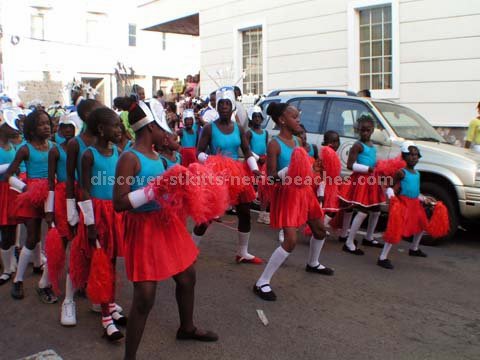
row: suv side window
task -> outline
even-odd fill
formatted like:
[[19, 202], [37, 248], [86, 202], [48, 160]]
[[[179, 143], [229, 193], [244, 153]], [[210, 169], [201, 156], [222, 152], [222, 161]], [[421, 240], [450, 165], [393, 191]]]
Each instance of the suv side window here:
[[315, 98], [316, 99], [296, 99], [289, 102], [289, 105], [295, 106], [301, 112], [300, 119], [301, 123], [305, 126], [307, 133], [320, 133], [320, 129], [323, 111], [328, 100]]
[[375, 128], [383, 128], [376, 120], [375, 116], [363, 103], [356, 101], [333, 100], [330, 107], [325, 131], [332, 130], [338, 132], [340, 136], [347, 137], [357, 137], [355, 130], [356, 121], [361, 116], [365, 114], [369, 115], [375, 120]]

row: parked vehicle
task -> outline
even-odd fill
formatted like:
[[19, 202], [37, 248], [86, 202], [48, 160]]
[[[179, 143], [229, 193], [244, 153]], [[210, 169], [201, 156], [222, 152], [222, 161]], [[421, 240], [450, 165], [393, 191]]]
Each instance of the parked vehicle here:
[[[342, 162], [344, 175], [349, 173], [346, 164], [350, 148], [357, 139], [355, 128], [356, 121], [363, 113], [372, 116], [375, 121], [375, 129], [371, 139], [378, 147], [377, 154], [378, 160], [399, 156], [401, 143], [406, 140], [412, 140], [417, 144], [422, 156], [416, 168], [421, 172], [421, 190], [424, 195], [429, 195], [444, 202], [449, 209], [451, 230], [446, 238], [453, 238], [462, 219], [480, 219], [480, 155], [469, 150], [448, 144], [424, 118], [410, 108], [389, 101], [357, 96], [354, 92], [348, 91], [321, 89], [284, 89], [273, 91], [258, 104], [264, 112], [264, 126], [272, 136], [277, 133], [274, 122], [265, 114], [268, 104], [275, 101], [288, 103], [298, 108], [301, 112], [301, 121], [307, 131], [307, 139], [311, 143], [321, 146], [323, 135], [327, 130], [335, 130], [340, 134], [341, 144], [338, 153]], [[433, 243], [432, 238], [426, 241]]]

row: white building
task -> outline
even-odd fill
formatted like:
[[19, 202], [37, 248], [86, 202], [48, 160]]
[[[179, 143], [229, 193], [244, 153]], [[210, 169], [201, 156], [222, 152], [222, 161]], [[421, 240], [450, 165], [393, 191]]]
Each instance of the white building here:
[[2, 67], [3, 90], [12, 96], [18, 95], [25, 103], [34, 99], [43, 100], [47, 105], [54, 100], [68, 101], [68, 92], [62, 91], [67, 83], [74, 78], [88, 82], [97, 89], [101, 101], [109, 105], [114, 97], [125, 93], [123, 80], [118, 81], [114, 71], [118, 63], [123, 64], [129, 74], [132, 67], [136, 77], [129, 76], [129, 84], [137, 83], [144, 87], [148, 96], [158, 89], [169, 90], [174, 80], [199, 71], [199, 38], [148, 31], [141, 25], [140, 16], [142, 5], [147, 1], [107, 0], [22, 0], [8, 1], [0, 1], [1, 10], [2, 40], [1, 46], [3, 62]]
[[436, 127], [464, 127], [476, 114], [476, 105], [480, 99], [480, 1], [476, 0], [261, 0], [226, 1], [214, 0], [182, 1], [183, 5], [177, 9], [170, 7], [170, 0], [151, 1], [150, 6], [170, 15], [157, 18], [165, 22], [177, 19], [185, 19], [186, 15], [198, 14], [199, 22], [202, 93], [206, 94], [214, 89], [217, 71], [231, 69], [232, 79], [238, 79], [244, 69], [247, 75], [240, 84], [245, 92], [267, 93], [274, 88], [290, 88], [313, 87], [360, 90], [370, 88], [374, 97], [392, 99], [418, 111]]

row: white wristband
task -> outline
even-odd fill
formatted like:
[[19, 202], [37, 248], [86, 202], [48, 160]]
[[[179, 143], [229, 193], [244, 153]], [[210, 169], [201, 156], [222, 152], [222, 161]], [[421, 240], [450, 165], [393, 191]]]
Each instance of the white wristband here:
[[390, 199], [395, 196], [395, 193], [393, 188], [389, 187], [388, 189], [387, 187], [386, 194], [387, 198]]
[[80, 208], [84, 217], [84, 222], [87, 226], [96, 224], [95, 223], [95, 219], [94, 215], [93, 204], [91, 200], [84, 200], [86, 201], [78, 202], [78, 205]]
[[418, 200], [422, 201], [420, 202], [425, 202], [425, 198], [426, 199], [424, 195], [420, 194], [419, 193]]
[[252, 172], [254, 171], [258, 171], [259, 170], [257, 162], [254, 156], [249, 156], [251, 157], [247, 158], [247, 163], [249, 167]]
[[128, 193], [128, 198], [133, 209], [134, 208], [135, 209], [141, 206], [146, 204], [154, 199], [154, 193], [152, 188], [142, 188]]
[[54, 206], [55, 192], [53, 191], [49, 191], [48, 194], [47, 198], [44, 204], [44, 209], [45, 213], [49, 213], [54, 212]]
[[76, 200], [73, 198], [67, 198], [66, 201], [67, 215], [67, 219], [68, 223], [72, 226], [74, 226], [78, 224], [79, 218], [78, 212], [76, 206]]
[[23, 192], [24, 189], [26, 185], [25, 183], [16, 177], [15, 176], [11, 176], [8, 180], [8, 182], [11, 188], [19, 192]]
[[289, 167], [285, 167], [279, 171], [278, 170], [278, 174], [277, 172], [279, 178], [283, 180], [285, 180], [286, 174], [287, 176], [288, 168]]
[[326, 182], [322, 181], [319, 186], [317, 190], [317, 197], [323, 197], [325, 193], [325, 183]]
[[258, 161], [260, 158], [261, 157], [252, 151], [251, 153], [255, 160]]
[[208, 158], [208, 154], [207, 154], [203, 152], [201, 152], [200, 154], [199, 152], [197, 159], [198, 157], [199, 162], [203, 164]]
[[352, 170], [359, 173], [368, 173], [369, 171], [369, 167], [365, 165], [360, 164], [356, 162], [355, 162], [352, 167]]
[[0, 167], [0, 174], [2, 174], [7, 170], [10, 165], [11, 164], [6, 163], [8, 164], [1, 164]]

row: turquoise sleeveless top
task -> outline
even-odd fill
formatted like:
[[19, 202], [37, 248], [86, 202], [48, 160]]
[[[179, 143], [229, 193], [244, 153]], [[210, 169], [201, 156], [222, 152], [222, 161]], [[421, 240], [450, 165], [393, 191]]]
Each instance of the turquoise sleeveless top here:
[[[6, 164], [10, 164], [12, 163], [14, 159], [16, 154], [15, 147], [11, 144], [9, 142], [10, 149], [8, 150], [3, 149], [5, 148], [0, 147], [0, 165]], [[4, 175], [0, 175], [0, 181], [5, 181]]]
[[92, 152], [93, 158], [93, 164], [91, 174], [91, 186], [90, 193], [92, 198], [107, 200], [113, 200], [113, 188], [115, 181], [115, 171], [118, 160], [118, 151], [117, 146], [113, 145], [113, 154], [110, 156], [105, 156], [99, 153], [95, 147], [91, 146], [87, 148]]
[[128, 141], [124, 149], [124, 151], [130, 149], [132, 146], [133, 145], [131, 140], [128, 140]]
[[193, 128], [192, 126], [193, 133], [191, 134], [186, 131], [186, 129], [183, 129], [182, 133], [181, 142], [181, 146], [184, 147], [196, 147], [197, 139], [197, 131], [195, 125], [197, 124], [194, 124]]
[[363, 150], [360, 154], [359, 152], [356, 162], [363, 165], [368, 166], [373, 168], [375, 166], [376, 162], [376, 147], [374, 146], [369, 146], [361, 142], [362, 148], [363, 146]]
[[262, 156], [266, 155], [267, 149], [266, 143], [267, 133], [265, 130], [262, 130], [262, 134], [259, 134], [254, 131], [255, 130], [249, 129], [251, 136], [250, 145], [251, 151], [260, 156]]
[[[22, 161], [19, 167], [20, 173], [26, 173], [26, 166], [24, 161]], [[26, 144], [26, 142], [23, 138], [23, 141], [20, 143], [16, 145], [13, 145], [16, 152], [17, 151], [22, 147], [22, 146]]]
[[28, 142], [25, 144], [28, 148], [29, 152], [29, 160], [25, 161], [26, 165], [27, 178], [32, 179], [48, 179], [48, 155], [49, 151], [52, 147], [52, 142], [48, 141], [48, 151], [39, 151]]
[[81, 161], [83, 154], [87, 148], [86, 144], [85, 143], [81, 138], [80, 135], [79, 135], [74, 138], [78, 141], [77, 142], [79, 147], [79, 150], [77, 156], [77, 165], [76, 172], [77, 180], [80, 180], [81, 182]]
[[212, 122], [212, 134], [210, 146], [211, 146], [213, 154], [220, 154], [231, 158], [238, 161], [238, 150], [241, 144], [241, 140], [240, 131], [238, 127], [237, 123], [233, 123], [234, 125], [234, 129], [232, 133], [228, 134], [222, 133], [218, 127], [215, 122]]
[[420, 173], [416, 169], [414, 174], [405, 169], [402, 169], [404, 173], [404, 177], [401, 181], [401, 189], [400, 194], [409, 198], [417, 198], [420, 193]]
[[63, 143], [66, 140], [65, 137], [61, 136], [57, 131], [54, 136], [55, 140], [56, 143], [59, 144]]
[[66, 152], [61, 145], [57, 144], [56, 146], [58, 150], [59, 154], [59, 157], [57, 161], [56, 176], [58, 182], [66, 182], [67, 178], [66, 167], [66, 160], [67, 156]]
[[[131, 191], [134, 191], [146, 186], [149, 182], [153, 180], [158, 176], [165, 172], [165, 169], [163, 163], [160, 159], [160, 155], [157, 159], [151, 159], [147, 157], [131, 147], [128, 151], [136, 155], [140, 163], [140, 170], [136, 176], [131, 187]], [[158, 210], [161, 208], [154, 200], [150, 202], [130, 211], [135, 212], [146, 212]]]
[[294, 148], [299, 146], [299, 143], [296, 137], [294, 137], [295, 145], [295, 147], [291, 147], [284, 143], [278, 136], [274, 136], [273, 139], [275, 139], [280, 146], [280, 153], [277, 159], [277, 172], [286, 167], [289, 166], [291, 158]]
[[308, 154], [310, 157], [314, 157], [315, 154], [313, 145], [312, 144], [308, 144], [310, 145], [310, 150], [309, 148]]
[[160, 155], [160, 158], [165, 160], [166, 164], [167, 164], [166, 169], [168, 169], [173, 166], [177, 164], [181, 164], [181, 156], [179, 152], [176, 152], [176, 159], [175, 161], [171, 161], [171, 160], [164, 156]]

